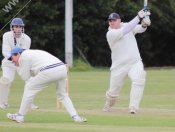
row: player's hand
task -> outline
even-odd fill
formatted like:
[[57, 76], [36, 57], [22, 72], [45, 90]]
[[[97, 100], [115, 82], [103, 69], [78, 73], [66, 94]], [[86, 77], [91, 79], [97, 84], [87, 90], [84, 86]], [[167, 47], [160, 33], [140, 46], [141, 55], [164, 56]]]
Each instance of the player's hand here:
[[142, 27], [146, 28], [146, 27], [151, 25], [151, 21], [149, 17], [150, 16], [146, 16], [142, 19], [141, 23], [142, 25]]
[[150, 9], [147, 7], [142, 10], [145, 12], [145, 16], [147, 16], [151, 15]]
[[147, 16], [151, 15], [150, 10], [149, 8], [145, 8], [141, 10], [138, 12], [139, 19], [140, 18], [145, 18], [143, 17]]

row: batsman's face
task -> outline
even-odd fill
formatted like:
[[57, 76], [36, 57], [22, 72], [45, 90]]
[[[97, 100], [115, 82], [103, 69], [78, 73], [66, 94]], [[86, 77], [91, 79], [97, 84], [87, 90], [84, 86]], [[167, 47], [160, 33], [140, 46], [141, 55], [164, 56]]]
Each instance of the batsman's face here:
[[13, 26], [13, 30], [16, 38], [20, 37], [21, 33], [22, 33], [23, 27], [21, 26]]
[[112, 19], [108, 21], [109, 23], [110, 28], [113, 29], [119, 29], [121, 27], [120, 22], [121, 24], [121, 19], [113, 20]]
[[12, 63], [13, 63], [17, 66], [19, 66], [19, 62], [18, 62], [20, 55], [20, 53], [16, 54], [18, 55], [14, 55], [10, 58], [12, 58]]

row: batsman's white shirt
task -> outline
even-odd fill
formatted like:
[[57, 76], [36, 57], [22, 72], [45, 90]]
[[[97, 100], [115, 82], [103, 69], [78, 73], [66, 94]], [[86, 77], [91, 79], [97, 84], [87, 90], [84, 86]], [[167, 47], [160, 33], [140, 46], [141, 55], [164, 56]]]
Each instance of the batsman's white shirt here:
[[135, 37], [136, 32], [137, 33], [140, 33], [146, 30], [142, 28], [141, 25], [137, 25], [132, 31], [124, 35], [123, 34], [123, 30], [124, 26], [128, 23], [122, 23], [120, 29], [110, 29], [109, 27], [109, 31], [107, 33], [107, 40], [111, 50], [111, 54], [112, 63], [111, 70], [117, 67], [121, 67], [126, 66], [126, 67], [135, 63], [141, 59], [137, 44]]

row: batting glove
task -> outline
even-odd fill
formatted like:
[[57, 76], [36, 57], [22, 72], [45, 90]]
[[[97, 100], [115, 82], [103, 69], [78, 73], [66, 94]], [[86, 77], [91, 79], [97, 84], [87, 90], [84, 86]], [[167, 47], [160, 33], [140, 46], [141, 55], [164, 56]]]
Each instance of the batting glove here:
[[150, 10], [149, 8], [144, 8], [146, 9], [143, 9], [138, 12], [138, 16], [141, 18], [145, 18], [143, 17], [147, 16], [151, 15]]
[[145, 16], [142, 20], [141, 22], [142, 26], [142, 27], [146, 27], [151, 25], [151, 21], [149, 17], [150, 16]]
[[142, 10], [145, 12], [145, 16], [147, 16], [151, 15], [150, 9], [147, 7]]

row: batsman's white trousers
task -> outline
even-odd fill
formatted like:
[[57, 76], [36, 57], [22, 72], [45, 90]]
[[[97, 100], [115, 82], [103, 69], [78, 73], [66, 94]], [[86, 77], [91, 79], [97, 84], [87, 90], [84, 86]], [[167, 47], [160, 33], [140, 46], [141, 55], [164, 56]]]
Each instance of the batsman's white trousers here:
[[38, 73], [38, 74], [29, 81], [27, 81], [25, 87], [23, 96], [20, 108], [19, 113], [23, 115], [26, 115], [27, 112], [31, 103], [32, 103], [34, 97], [37, 93], [41, 91], [45, 88], [49, 86], [51, 83], [55, 83], [56, 85], [56, 93], [58, 98], [60, 102], [62, 102], [64, 106], [70, 115], [71, 117], [75, 115], [78, 115], [73, 105], [73, 104], [66, 91], [66, 84], [67, 70], [65, 65], [61, 65], [53, 68], [47, 69]]
[[132, 81], [135, 75], [140, 71], [144, 71], [143, 66], [143, 65], [142, 61], [139, 61], [135, 63], [135, 64], [127, 66], [128, 67], [118, 67], [114, 69], [111, 70], [110, 83], [110, 88], [108, 90], [111, 94], [116, 95], [120, 96], [119, 95], [120, 91], [122, 87], [127, 76], [132, 80], [130, 81]]

